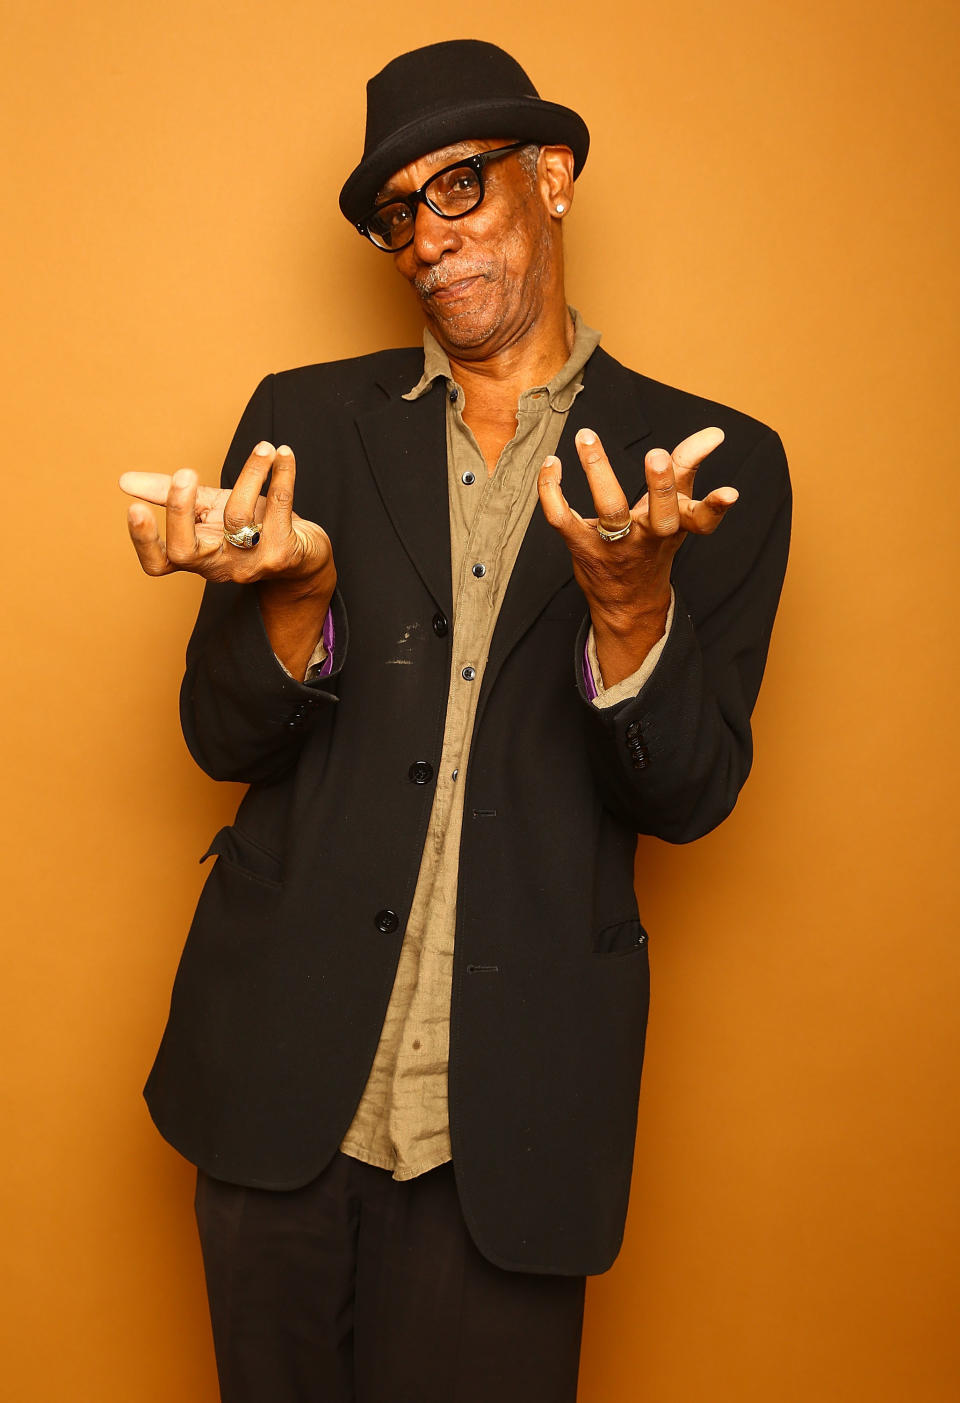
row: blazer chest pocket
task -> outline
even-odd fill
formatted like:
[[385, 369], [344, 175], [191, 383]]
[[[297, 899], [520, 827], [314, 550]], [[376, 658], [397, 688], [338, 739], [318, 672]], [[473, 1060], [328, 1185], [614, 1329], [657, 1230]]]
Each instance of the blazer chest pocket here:
[[540, 617], [545, 619], [565, 621], [579, 625], [583, 620], [587, 612], [586, 600], [575, 580], [571, 579], [553, 596]]
[[271, 888], [279, 888], [283, 874], [280, 856], [261, 845], [233, 826], [224, 826], [215, 836], [200, 861], [215, 856], [230, 868], [252, 881]]
[[633, 918], [624, 921], [607, 925], [594, 935], [593, 944], [594, 953], [605, 955], [623, 955], [633, 953], [646, 947], [648, 935], [638, 918]]

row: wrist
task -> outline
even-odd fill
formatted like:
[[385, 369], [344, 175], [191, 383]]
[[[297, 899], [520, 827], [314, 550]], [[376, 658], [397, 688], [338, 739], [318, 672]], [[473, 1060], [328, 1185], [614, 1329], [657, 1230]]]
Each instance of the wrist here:
[[308, 575], [296, 576], [280, 576], [260, 581], [257, 587], [262, 602], [278, 606], [313, 605], [326, 611], [335, 589], [337, 577], [335, 569], [331, 563]]
[[658, 638], [663, 634], [669, 610], [671, 597], [669, 584], [661, 599], [654, 601], [631, 601], [615, 606], [598, 606], [591, 603], [590, 612], [595, 635], [599, 633], [617, 641], [624, 642], [637, 637], [652, 634]]
[[332, 568], [304, 577], [280, 577], [259, 582], [258, 599], [261, 615], [270, 644], [276, 657], [291, 676], [303, 681], [311, 657], [322, 634], [336, 580], [336, 575]]

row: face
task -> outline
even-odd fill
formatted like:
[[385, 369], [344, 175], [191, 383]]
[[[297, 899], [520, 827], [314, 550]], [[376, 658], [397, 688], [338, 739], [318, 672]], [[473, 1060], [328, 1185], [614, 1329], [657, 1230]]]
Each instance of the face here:
[[[519, 151], [490, 162], [484, 170], [484, 199], [473, 212], [453, 220], [444, 219], [422, 203], [418, 207], [413, 242], [393, 256], [398, 270], [411, 284], [434, 334], [445, 349], [464, 358], [484, 359], [531, 332], [544, 315], [564, 303], [559, 223], [549, 211], [549, 181], [543, 178], [544, 152], [533, 175], [522, 165]], [[460, 157], [510, 144], [507, 138], [469, 141], [435, 151], [398, 171], [379, 193], [377, 202], [391, 195], [408, 193]]]

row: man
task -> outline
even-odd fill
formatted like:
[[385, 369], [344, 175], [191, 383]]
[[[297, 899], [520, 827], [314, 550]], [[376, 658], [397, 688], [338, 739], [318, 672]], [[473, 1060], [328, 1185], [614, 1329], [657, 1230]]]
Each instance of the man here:
[[755, 420], [633, 374], [608, 356], [564, 297], [562, 231], [589, 142], [584, 122], [570, 109], [541, 100], [521, 67], [495, 46], [459, 40], [404, 54], [370, 81], [364, 157], [341, 191], [341, 210], [412, 285], [426, 319], [425, 346], [267, 376], [236, 432], [218, 491], [184, 470], [169, 479], [125, 474], [128, 493], [166, 506], [165, 544], [146, 505], [130, 507], [130, 534], [149, 575], [189, 569], [209, 581], [189, 649], [181, 712], [190, 750], [211, 776], [250, 784], [235, 821], [210, 844], [215, 856], [178, 973], [169, 1023], [146, 1093], [163, 1135], [199, 1166], [198, 1211], [223, 1396], [228, 1402], [359, 1399], [367, 1403], [574, 1399], [585, 1275], [608, 1268], [620, 1245], [630, 1177], [648, 992], [647, 949], [632, 882], [637, 831], [684, 843], [708, 831], [728, 814], [751, 764], [750, 723], [785, 564], [791, 498], [779, 438]]

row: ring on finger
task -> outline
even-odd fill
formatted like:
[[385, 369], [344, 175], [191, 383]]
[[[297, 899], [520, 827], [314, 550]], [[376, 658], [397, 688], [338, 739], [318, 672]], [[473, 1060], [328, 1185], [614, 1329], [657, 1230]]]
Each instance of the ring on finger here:
[[259, 543], [261, 536], [261, 527], [259, 523], [253, 522], [232, 531], [224, 525], [223, 535], [225, 540], [235, 547], [242, 549], [251, 549]]
[[612, 531], [607, 529], [606, 530], [598, 520], [596, 528], [599, 535], [604, 542], [613, 542], [618, 541], [624, 538], [630, 533], [633, 523], [630, 519], [626, 525], [621, 528]]

